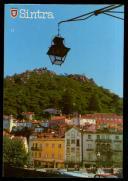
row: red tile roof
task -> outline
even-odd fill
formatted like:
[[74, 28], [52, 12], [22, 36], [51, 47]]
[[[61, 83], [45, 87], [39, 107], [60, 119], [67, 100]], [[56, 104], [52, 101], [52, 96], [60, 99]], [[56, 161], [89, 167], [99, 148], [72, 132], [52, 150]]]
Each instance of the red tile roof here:
[[32, 114], [33, 116], [34, 112], [22, 112], [22, 114], [30, 114], [31, 115]]
[[67, 119], [66, 118], [65, 116], [55, 116], [51, 118], [52, 121], [63, 120]]

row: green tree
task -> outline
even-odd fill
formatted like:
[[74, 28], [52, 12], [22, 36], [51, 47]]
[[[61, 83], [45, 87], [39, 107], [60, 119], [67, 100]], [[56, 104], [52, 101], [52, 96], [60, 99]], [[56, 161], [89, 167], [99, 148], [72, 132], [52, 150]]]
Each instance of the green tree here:
[[101, 104], [100, 99], [96, 93], [93, 93], [90, 98], [89, 101], [88, 107], [88, 111], [91, 113], [96, 112], [101, 112], [102, 108], [101, 109]]
[[28, 156], [29, 156], [26, 151], [24, 147], [24, 145], [22, 141], [18, 139], [10, 139], [9, 137], [5, 136], [3, 138], [3, 162], [9, 164], [13, 165], [14, 166], [22, 167], [26, 164], [28, 163]]

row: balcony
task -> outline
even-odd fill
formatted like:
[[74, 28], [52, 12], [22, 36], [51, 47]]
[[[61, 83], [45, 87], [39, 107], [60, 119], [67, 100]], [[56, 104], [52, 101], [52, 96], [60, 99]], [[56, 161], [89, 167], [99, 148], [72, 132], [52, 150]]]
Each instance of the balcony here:
[[87, 148], [86, 151], [94, 151], [94, 149], [92, 148]]
[[99, 152], [103, 154], [112, 154], [113, 150], [111, 149], [98, 148], [96, 148], [95, 152], [98, 153]]
[[114, 142], [118, 142], [121, 143], [123, 141], [121, 140], [114, 140]]
[[101, 143], [111, 143], [113, 141], [109, 139], [97, 139], [94, 141]]
[[92, 139], [88, 139], [85, 141], [95, 141]]
[[40, 147], [33, 147], [32, 145], [31, 150], [36, 151], [41, 151], [43, 149]]
[[114, 149], [113, 152], [122, 152], [122, 150], [120, 149]]

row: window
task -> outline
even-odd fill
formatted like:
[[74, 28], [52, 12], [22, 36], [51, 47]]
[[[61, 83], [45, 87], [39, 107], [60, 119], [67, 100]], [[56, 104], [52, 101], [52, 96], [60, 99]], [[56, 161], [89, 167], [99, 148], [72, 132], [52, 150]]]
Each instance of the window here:
[[119, 136], [117, 135], [116, 134], [115, 139], [119, 139]]
[[58, 159], [61, 159], [61, 154], [59, 152], [58, 157]]
[[37, 156], [37, 152], [35, 152], [35, 159]]
[[55, 146], [55, 144], [52, 144], [52, 148], [56, 147]]
[[71, 144], [75, 144], [75, 139], [72, 139], [71, 142]]
[[92, 148], [92, 144], [88, 144], [88, 149], [91, 149]]
[[66, 156], [66, 160], [69, 161], [70, 161], [70, 156]]
[[71, 152], [75, 153], [75, 148], [73, 146], [71, 149]]
[[88, 139], [91, 139], [92, 137], [92, 135], [88, 135]]
[[54, 154], [52, 154], [52, 159], [54, 159]]
[[75, 138], [75, 132], [73, 130], [71, 133], [71, 138]]
[[50, 144], [46, 143], [46, 147], [48, 147], [48, 145]]
[[48, 158], [48, 154], [45, 154], [45, 158]]
[[115, 148], [116, 150], [120, 150], [120, 144], [115, 144]]
[[39, 152], [38, 155], [39, 158], [41, 158], [41, 152]]
[[70, 149], [71, 148], [67, 147], [66, 151], [69, 155], [70, 151]]
[[99, 151], [100, 149], [100, 144], [97, 144], [96, 146], [96, 150]]
[[105, 139], [105, 135], [102, 135], [102, 139]]
[[70, 139], [67, 139], [67, 145], [70, 145]]
[[88, 153], [88, 161], [92, 160], [91, 159], [91, 155], [92, 154]]
[[58, 148], [61, 148], [61, 144], [58, 144]]
[[110, 148], [110, 144], [107, 144], [107, 150], [109, 151], [111, 147]]
[[100, 139], [100, 135], [97, 135], [97, 139]]
[[80, 141], [81, 140], [77, 139], [76, 146], [80, 146]]
[[109, 135], [106, 135], [106, 139], [108, 140], [109, 139]]
[[40, 144], [40, 148], [42, 148], [42, 144]]
[[35, 147], [39, 146], [37, 145], [39, 144], [35, 143]]
[[71, 161], [74, 161], [75, 159], [75, 157], [73, 156], [71, 156]]

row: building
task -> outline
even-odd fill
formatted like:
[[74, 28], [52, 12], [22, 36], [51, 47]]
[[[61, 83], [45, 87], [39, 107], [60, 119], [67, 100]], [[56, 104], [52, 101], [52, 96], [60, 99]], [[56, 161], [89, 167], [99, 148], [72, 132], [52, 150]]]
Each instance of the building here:
[[96, 166], [99, 167], [112, 167], [110, 166], [117, 167], [122, 167], [123, 155], [122, 157], [123, 151], [123, 137], [122, 132], [111, 132], [111, 130], [104, 128], [105, 129], [95, 130], [89, 130], [82, 128], [71, 127], [65, 134], [65, 164], [66, 162], [68, 166], [74, 167], [76, 165], [74, 164], [80, 165], [87, 168], [88, 167]]
[[114, 166], [115, 167], [124, 167], [122, 166], [123, 164], [123, 134], [121, 132], [117, 132], [113, 134], [111, 134], [112, 144], [111, 146], [112, 150], [112, 163]]
[[52, 115], [61, 115], [61, 110], [53, 109], [55, 108], [50, 108], [43, 110], [44, 113], [48, 113]]
[[50, 128], [54, 127], [65, 124], [65, 121], [66, 117], [64, 116], [55, 116], [51, 117], [51, 120], [49, 120], [49, 127], [52, 127]]
[[73, 127], [71, 128], [65, 132], [65, 166], [68, 167], [75, 167], [75, 165], [79, 167], [81, 165], [82, 159], [82, 142], [81, 133], [80, 129], [76, 127]]
[[16, 126], [15, 120], [14, 119], [12, 115], [8, 116], [8, 118], [4, 119], [3, 120], [3, 129], [7, 129], [10, 133], [11, 132], [13, 127]]
[[96, 119], [92, 118], [90, 117], [92, 116], [86, 115], [82, 115], [84, 116], [80, 116], [80, 126], [83, 126], [88, 123], [91, 124], [96, 124]]
[[29, 120], [33, 120], [34, 112], [22, 112], [22, 114], [25, 118]]
[[70, 125], [79, 126], [80, 125], [80, 121], [79, 117], [76, 116], [76, 117], [71, 118], [69, 124]]
[[118, 167], [122, 167], [122, 163], [123, 159], [122, 156], [123, 150], [122, 133], [116, 132], [111, 132], [108, 130], [98, 130], [100, 131], [92, 132], [85, 132], [83, 135], [83, 163], [85, 167], [92, 166], [98, 166], [109, 167], [113, 166]]
[[95, 143], [96, 139], [96, 133], [94, 132], [85, 131], [87, 132], [83, 132], [83, 167], [87, 167], [96, 166], [97, 157], [96, 156], [96, 141]]
[[34, 165], [36, 167], [60, 168], [63, 168], [64, 166], [64, 138], [56, 137], [51, 133], [50, 135], [44, 134], [46, 135], [35, 138], [32, 138], [29, 142], [29, 147], [31, 154], [31, 161]]
[[40, 125], [47, 128], [48, 126], [49, 128], [49, 120], [44, 120], [43, 122], [43, 119], [40, 123]]
[[37, 125], [34, 129], [35, 132], [43, 132], [44, 131], [44, 127]]

